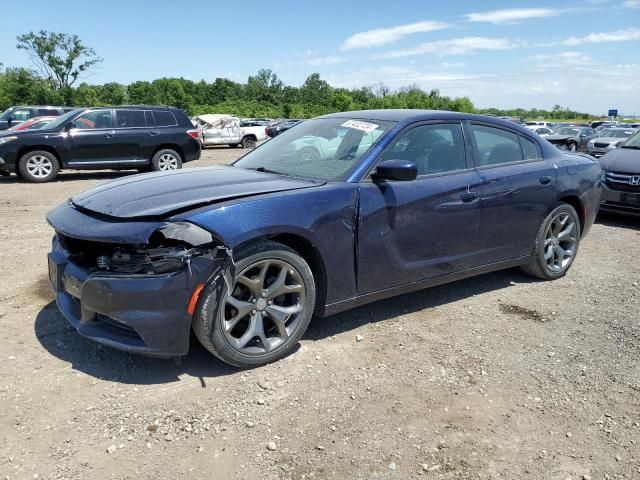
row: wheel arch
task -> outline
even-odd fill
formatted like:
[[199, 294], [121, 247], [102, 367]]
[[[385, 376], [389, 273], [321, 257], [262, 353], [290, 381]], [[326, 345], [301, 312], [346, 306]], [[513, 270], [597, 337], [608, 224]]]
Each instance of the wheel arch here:
[[60, 154], [56, 150], [56, 149], [49, 145], [28, 145], [30, 146], [25, 146], [18, 150], [16, 157], [15, 171], [17, 172], [19, 167], [19, 163], [22, 157], [27, 154], [34, 151], [45, 151], [55, 156], [59, 164], [61, 170], [63, 166], [63, 163]]
[[580, 232], [582, 236], [584, 234], [586, 218], [586, 209], [585, 205], [577, 194], [566, 194], [561, 196], [556, 200], [559, 202], [566, 203], [572, 206], [576, 211], [578, 215], [580, 223]]
[[183, 150], [181, 149], [179, 145], [170, 143], [166, 143], [158, 146], [154, 148], [154, 149], [149, 160], [151, 161], [152, 160], [154, 155], [159, 151], [163, 149], [170, 149], [176, 151], [180, 156], [183, 163], [185, 158]]
[[305, 260], [311, 269], [316, 285], [316, 302], [314, 310], [317, 311], [325, 305], [326, 301], [326, 295], [327, 275], [324, 261], [321, 254], [311, 241], [303, 236], [298, 234], [286, 232], [274, 233], [244, 241], [233, 249], [238, 250], [252, 244], [268, 239], [285, 245], [293, 250]]
[[247, 133], [249, 134], [245, 134], [242, 138], [242, 142], [243, 141], [247, 138], [251, 139], [255, 141], [257, 141], [257, 137], [256, 135], [252, 133]]

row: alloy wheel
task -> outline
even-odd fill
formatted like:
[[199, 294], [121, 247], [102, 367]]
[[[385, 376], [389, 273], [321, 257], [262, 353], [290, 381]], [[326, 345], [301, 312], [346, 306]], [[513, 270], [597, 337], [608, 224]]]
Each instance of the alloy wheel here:
[[239, 352], [249, 355], [258, 355], [270, 353], [284, 344], [300, 326], [307, 300], [306, 290], [300, 273], [292, 265], [282, 260], [268, 259], [258, 261], [247, 267], [236, 276], [235, 285], [225, 298], [221, 309], [223, 333], [230, 346]]
[[178, 168], [178, 161], [176, 157], [171, 154], [166, 153], [160, 156], [158, 163], [158, 167], [160, 171], [174, 170]]
[[40, 179], [48, 177], [51, 173], [53, 169], [53, 165], [50, 159], [42, 155], [34, 155], [27, 160], [26, 165], [27, 170], [32, 177]]
[[571, 214], [564, 212], [559, 212], [551, 221], [546, 229], [544, 243], [544, 259], [549, 270], [553, 272], [560, 272], [566, 269], [571, 263], [575, 255], [578, 241], [576, 236], [578, 231], [575, 219]]

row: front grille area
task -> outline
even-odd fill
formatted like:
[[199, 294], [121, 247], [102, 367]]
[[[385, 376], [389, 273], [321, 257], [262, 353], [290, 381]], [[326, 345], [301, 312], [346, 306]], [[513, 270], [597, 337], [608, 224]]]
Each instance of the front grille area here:
[[636, 174], [623, 173], [607, 171], [605, 174], [605, 181], [608, 186], [613, 190], [629, 192], [640, 193], [640, 185], [632, 185], [630, 182], [633, 177], [640, 177], [640, 173]]
[[594, 146], [597, 148], [606, 148], [610, 145], [607, 143], [594, 143]]

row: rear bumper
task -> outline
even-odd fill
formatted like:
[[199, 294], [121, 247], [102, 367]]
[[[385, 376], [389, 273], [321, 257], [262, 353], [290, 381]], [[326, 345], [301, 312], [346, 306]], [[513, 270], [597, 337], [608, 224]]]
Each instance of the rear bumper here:
[[221, 271], [225, 262], [224, 258], [202, 256], [193, 259], [189, 269], [165, 275], [127, 275], [90, 271], [74, 263], [55, 238], [52, 251], [48, 256], [50, 281], [54, 289], [58, 308], [79, 334], [102, 344], [132, 353], [161, 357], [184, 355], [188, 353], [191, 321], [191, 316], [187, 310], [189, 301], [197, 285], [207, 282], [209, 278]]
[[600, 203], [600, 210], [633, 215], [640, 215], [640, 190], [638, 193], [613, 190], [604, 183]]
[[200, 140], [192, 139], [184, 149], [184, 160], [185, 162], [198, 160], [201, 155], [202, 145]]

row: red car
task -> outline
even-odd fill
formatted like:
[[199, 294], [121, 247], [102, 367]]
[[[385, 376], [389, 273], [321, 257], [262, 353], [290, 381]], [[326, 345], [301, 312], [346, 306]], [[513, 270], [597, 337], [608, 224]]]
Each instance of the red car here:
[[43, 127], [56, 118], [57, 117], [51, 116], [38, 116], [40, 117], [35, 117], [20, 123], [7, 130], [10, 131], [18, 131], [38, 129]]

